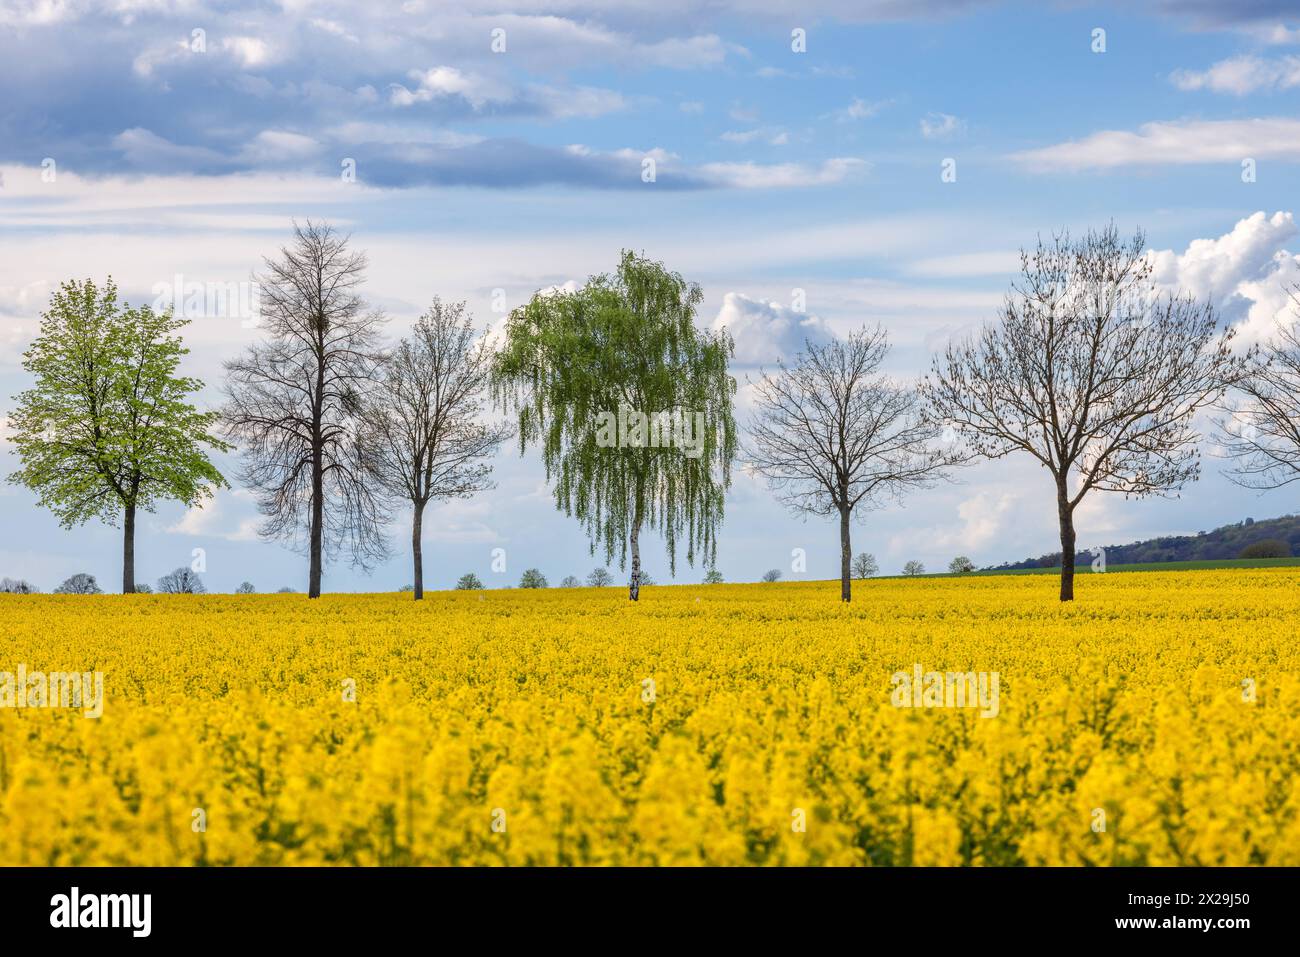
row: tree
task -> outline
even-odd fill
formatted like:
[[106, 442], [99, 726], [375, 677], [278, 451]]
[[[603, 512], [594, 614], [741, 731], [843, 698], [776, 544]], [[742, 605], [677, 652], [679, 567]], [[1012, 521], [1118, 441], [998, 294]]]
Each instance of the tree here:
[[278, 589], [277, 594], [296, 594], [296, 590], [291, 587], [285, 586]]
[[114, 526], [121, 520], [123, 532], [123, 593], [135, 592], [135, 536], [137, 511], [152, 511], [159, 500], [174, 500], [193, 507], [227, 483], [203, 452], [203, 446], [223, 451], [228, 447], [210, 433], [217, 414], [198, 412], [188, 398], [204, 385], [197, 379], [176, 375], [181, 360], [188, 352], [177, 333], [187, 323], [170, 312], [156, 313], [148, 306], [136, 308], [120, 302], [111, 277], [102, 289], [91, 280], [64, 282], [54, 294], [42, 318], [39, 334], [24, 355], [23, 368], [35, 377], [35, 386], [14, 398], [18, 405], [10, 419], [21, 467], [8, 480], [32, 489], [67, 529], [95, 518]]
[[638, 600], [641, 581], [640, 535], [646, 528], [663, 534], [674, 575], [678, 541], [684, 537], [689, 564], [698, 550], [712, 563], [735, 451], [732, 401], [737, 386], [726, 370], [733, 346], [727, 334], [700, 331], [693, 321], [703, 293], [659, 263], [625, 251], [615, 274], [594, 276], [578, 291], [540, 292], [509, 317], [494, 367], [494, 391], [499, 403], [517, 412], [521, 453], [531, 444], [539, 444], [558, 508], [582, 522], [593, 551], [601, 543], [608, 563], [617, 549], [621, 568], [631, 552], [630, 600]]
[[917, 576], [925, 573], [925, 567], [920, 561], [910, 560], [904, 565], [903, 572], [904, 576]]
[[878, 563], [872, 554], [863, 552], [853, 560], [852, 577], [856, 579], [864, 579], [872, 576], [878, 573], [879, 569]]
[[6, 577], [0, 580], [0, 594], [17, 594], [21, 595], [36, 594], [40, 592], [39, 588], [24, 580], [17, 580]]
[[159, 579], [157, 586], [158, 592], [164, 594], [206, 594], [206, 588], [198, 575], [190, 567], [182, 566]]
[[399, 593], [408, 593], [414, 591], [414, 585], [410, 584], [405, 584], [398, 589]]
[[462, 498], [492, 488], [491, 466], [484, 462], [511, 433], [506, 424], [484, 425], [479, 419], [488, 385], [491, 358], [486, 339], [475, 334], [465, 302], [445, 305], [437, 298], [416, 322], [410, 334], [383, 361], [378, 385], [365, 405], [363, 442], [369, 471], [389, 495], [412, 506], [412, 551], [414, 570], [414, 601], [423, 599], [422, 529], [424, 512], [430, 501]]
[[98, 586], [95, 576], [85, 573], [77, 573], [67, 579], [54, 590], [54, 594], [65, 594], [88, 595], [102, 594], [102, 589]]
[[243, 581], [236, 589], [236, 594], [243, 595], [250, 595], [256, 593], [256, 587], [251, 583], [247, 581]]
[[547, 580], [543, 574], [536, 568], [531, 568], [524, 571], [521, 577], [519, 587], [532, 589], [547, 588], [548, 584]]
[[[1237, 461], [1227, 475], [1242, 487], [1264, 490], [1283, 487], [1300, 479], [1300, 322], [1279, 328], [1276, 334], [1250, 362], [1247, 373], [1236, 385], [1246, 400], [1233, 416], [1220, 421], [1221, 441], [1227, 453]], [[1300, 287], [1291, 294], [1300, 314]]]
[[607, 587], [613, 584], [614, 580], [611, 574], [604, 567], [600, 567], [593, 570], [587, 577], [586, 583], [588, 587]]
[[768, 583], [773, 583], [779, 580], [782, 576], [780, 569], [771, 569], [762, 574], [762, 581]]
[[963, 574], [975, 571], [975, 565], [967, 556], [957, 556], [949, 563], [948, 570], [950, 574]]
[[657, 582], [651, 574], [643, 569], [640, 572], [639, 585], [642, 587], [657, 585]]
[[577, 576], [571, 575], [567, 575], [561, 582], [559, 587], [569, 589], [582, 587], [582, 582]]
[[999, 313], [998, 320], [937, 356], [923, 389], [931, 416], [948, 421], [959, 439], [977, 454], [996, 459], [1014, 452], [1026, 452], [1051, 474], [1055, 488], [1062, 557], [1060, 600], [1072, 601], [1076, 553], [1075, 510], [1092, 490], [1119, 492], [1134, 497], [1171, 494], [1199, 476], [1197, 412], [1217, 401], [1244, 370], [1243, 360], [1230, 352], [1231, 329], [1219, 332], [1213, 308], [1190, 297], [1158, 294], [1141, 231], [1125, 244], [1113, 225], [1074, 242], [1065, 234], [1021, 254], [1021, 272]]
[[1278, 558], [1286, 558], [1291, 556], [1291, 549], [1289, 543], [1276, 539], [1263, 539], [1247, 546], [1240, 551], [1238, 558], [1245, 559]]
[[706, 573], [703, 579], [703, 584], [711, 585], [724, 583], [724, 579], [720, 572], [715, 568], [710, 568]]
[[260, 279], [262, 318], [267, 338], [249, 347], [242, 357], [225, 363], [227, 403], [222, 411], [226, 435], [242, 447], [242, 482], [255, 492], [264, 520], [262, 537], [305, 547], [309, 557], [309, 598], [320, 597], [323, 563], [347, 549], [354, 564], [365, 569], [387, 553], [381, 530], [387, 519], [381, 490], [367, 470], [359, 437], [363, 408], [379, 359], [378, 335], [383, 313], [369, 310], [357, 291], [363, 281], [367, 260], [327, 224], [295, 225], [293, 240], [276, 259], [264, 259], [266, 272]]
[[456, 590], [482, 590], [484, 586], [483, 582], [472, 572], [464, 574], [457, 582]]
[[153, 587], [145, 583], [137, 583], [136, 588], [136, 594], [153, 594]]
[[789, 368], [782, 362], [775, 374], [764, 373], [755, 385], [755, 404], [746, 456], [754, 470], [765, 477], [778, 498], [793, 512], [821, 516], [838, 514], [840, 532], [841, 601], [851, 602], [851, 520], [856, 510], [871, 511], [915, 488], [927, 487], [948, 476], [948, 470], [960, 460], [937, 445], [943, 428], [925, 417], [916, 390], [879, 372], [889, 350], [887, 334], [878, 326], [820, 346], [809, 343]]

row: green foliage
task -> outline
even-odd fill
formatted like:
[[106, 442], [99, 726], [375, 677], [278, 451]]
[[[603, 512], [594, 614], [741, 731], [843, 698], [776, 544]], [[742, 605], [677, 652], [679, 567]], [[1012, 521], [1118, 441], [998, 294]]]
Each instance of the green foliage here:
[[[556, 507], [582, 521], [594, 551], [599, 544], [610, 562], [616, 551], [625, 565], [630, 538], [646, 527], [663, 534], [674, 573], [678, 540], [684, 538], [689, 562], [699, 550], [712, 562], [736, 445], [732, 403], [737, 386], [726, 369], [733, 348], [727, 334], [702, 332], [693, 323], [702, 292], [660, 264], [625, 251], [615, 274], [594, 276], [578, 291], [539, 293], [508, 318], [504, 345], [494, 361], [494, 394], [500, 403], [517, 412], [520, 449], [540, 444], [548, 479], [553, 482]], [[682, 412], [692, 425], [700, 415], [703, 426], [698, 456], [686, 455], [681, 447], [640, 445], [611, 446], [599, 439], [601, 418], [623, 410], [650, 416]]]
[[1237, 557], [1243, 559], [1278, 558], [1284, 558], [1291, 557], [1291, 548], [1287, 542], [1276, 539], [1262, 539], [1247, 546], [1240, 551]]
[[720, 572], [715, 568], [710, 568], [703, 578], [703, 583], [711, 585], [724, 583], [724, 579]]
[[23, 366], [36, 379], [33, 387], [16, 397], [17, 409], [10, 416], [21, 466], [8, 480], [30, 488], [67, 528], [97, 517], [112, 526], [125, 508], [150, 510], [158, 500], [174, 500], [191, 507], [227, 483], [202, 451], [203, 445], [222, 450], [228, 447], [209, 432], [218, 414], [198, 412], [188, 399], [203, 383], [175, 373], [186, 352], [177, 333], [187, 322], [144, 306], [137, 308], [118, 303], [116, 287], [110, 278], [102, 289], [91, 280], [63, 282], [42, 318], [40, 333], [24, 355]]
[[464, 575], [457, 581], [456, 590], [482, 590], [485, 586], [475, 573], [471, 572]]
[[547, 578], [536, 568], [531, 568], [524, 571], [520, 581], [519, 588], [548, 588]]
[[588, 587], [607, 587], [613, 584], [614, 580], [612, 576], [607, 569], [603, 567], [595, 568], [588, 576], [586, 583]]

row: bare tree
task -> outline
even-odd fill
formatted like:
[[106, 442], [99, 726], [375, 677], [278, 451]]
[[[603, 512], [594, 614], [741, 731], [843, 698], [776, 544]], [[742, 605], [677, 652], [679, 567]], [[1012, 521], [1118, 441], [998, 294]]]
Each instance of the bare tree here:
[[489, 385], [491, 354], [485, 338], [476, 335], [465, 303], [444, 304], [437, 298], [416, 322], [409, 337], [402, 340], [384, 361], [377, 387], [365, 406], [363, 439], [368, 469], [389, 496], [407, 501], [412, 506], [413, 599], [423, 599], [422, 533], [424, 512], [430, 501], [467, 497], [493, 487], [490, 465], [484, 462], [512, 432], [505, 424], [486, 425], [479, 421]]
[[238, 359], [226, 363], [228, 401], [222, 412], [226, 434], [243, 449], [242, 481], [257, 494], [259, 507], [266, 519], [260, 531], [265, 538], [284, 540], [305, 548], [309, 556], [309, 597], [320, 596], [323, 562], [346, 548], [355, 564], [364, 568], [386, 554], [382, 531], [386, 518], [382, 495], [365, 470], [359, 436], [360, 417], [378, 359], [378, 342], [382, 313], [368, 309], [358, 292], [368, 260], [327, 224], [294, 225], [294, 238], [276, 259], [265, 259], [266, 273], [259, 278], [263, 321], [267, 336]]
[[[1244, 487], [1263, 490], [1282, 487], [1300, 479], [1300, 322], [1299, 318], [1295, 323], [1280, 328], [1276, 336], [1264, 345], [1261, 353], [1252, 357], [1248, 373], [1236, 384], [1245, 400], [1232, 416], [1220, 421], [1221, 442], [1228, 454], [1238, 461], [1228, 473], [1230, 479]], [[1300, 286], [1292, 292], [1298, 318], [1300, 314]]]
[[1212, 306], [1189, 297], [1159, 294], [1140, 231], [1126, 244], [1112, 225], [1073, 242], [1066, 233], [1021, 255], [1021, 272], [994, 323], [936, 357], [923, 388], [931, 418], [946, 420], [975, 453], [992, 458], [1025, 451], [1051, 473], [1055, 486], [1062, 555], [1060, 600], [1072, 601], [1076, 550], [1074, 511], [1090, 490], [1112, 491], [1135, 497], [1170, 494], [1200, 475], [1195, 414], [1218, 400], [1243, 369], [1243, 360], [1230, 352], [1231, 330], [1219, 331]]
[[159, 579], [157, 589], [160, 594], [206, 594], [206, 588], [201, 579], [190, 567], [181, 566]]
[[780, 500], [796, 513], [824, 516], [838, 513], [840, 524], [842, 602], [851, 602], [852, 558], [850, 522], [855, 511], [878, 508], [888, 499], [899, 499], [910, 489], [929, 486], [947, 477], [949, 468], [960, 463], [956, 456], [937, 447], [942, 429], [924, 417], [916, 390], [897, 383], [879, 370], [890, 349], [885, 331], [877, 326], [818, 347], [809, 343], [790, 369], [782, 363], [778, 372], [763, 375], [756, 385], [756, 410], [750, 424], [751, 442], [745, 453], [754, 470], [765, 476]]

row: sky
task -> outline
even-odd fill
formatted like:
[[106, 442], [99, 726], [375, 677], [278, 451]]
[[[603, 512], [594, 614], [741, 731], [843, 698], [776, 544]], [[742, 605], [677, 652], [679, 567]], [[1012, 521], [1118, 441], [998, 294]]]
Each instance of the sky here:
[[[889, 371], [905, 382], [925, 374], [934, 351], [992, 319], [1018, 268], [1018, 250], [1060, 230], [1144, 229], [1161, 286], [1210, 300], [1247, 343], [1293, 318], [1287, 290], [1300, 280], [1296, 208], [1300, 174], [1300, 3], [1281, 0], [1165, 0], [1144, 4], [1024, 4], [960, 0], [706, 0], [407, 3], [0, 0], [0, 471], [17, 468], [3, 414], [30, 380], [20, 364], [54, 288], [64, 279], [113, 276], [127, 301], [169, 304], [180, 287], [191, 373], [205, 381], [199, 405], [219, 404], [223, 363], [261, 336], [251, 304], [256, 270], [288, 240], [294, 220], [328, 220], [370, 257], [365, 296], [388, 316], [388, 336], [400, 337], [433, 297], [465, 301], [485, 331], [538, 290], [613, 270], [624, 247], [648, 254], [702, 287], [701, 328], [727, 328], [736, 341], [737, 417], [744, 424], [757, 371], [803, 345], [880, 322], [890, 335]], [[913, 558], [938, 571], [960, 553], [984, 567], [1058, 549], [1051, 478], [1029, 458], [1016, 456], [963, 469], [959, 478], [858, 517], [852, 543], [892, 574]], [[426, 588], [448, 588], [467, 571], [500, 588], [536, 566], [554, 583], [600, 566], [577, 522], [557, 511], [539, 459], [507, 445], [494, 460], [497, 489], [434, 507], [425, 517]], [[199, 509], [164, 503], [138, 523], [137, 579], [148, 582], [202, 554], [210, 590], [306, 588], [306, 558], [258, 536], [259, 516], [232, 454], [214, 457], [233, 485]], [[1251, 492], [1232, 485], [1207, 428], [1202, 476], [1175, 499], [1134, 501], [1093, 492], [1076, 516], [1081, 549], [1294, 512], [1293, 491]], [[770, 567], [793, 579], [838, 575], [838, 522], [792, 516], [742, 467], [728, 494], [717, 567], [727, 580], [755, 580]], [[0, 484], [0, 573], [50, 589], [74, 572], [92, 572], [109, 589], [120, 583], [120, 533], [97, 522], [65, 531], [25, 488]], [[391, 591], [411, 582], [406, 513], [392, 525], [393, 557], [366, 574], [341, 560], [326, 569], [327, 591]], [[671, 581], [662, 541], [650, 537], [643, 562], [658, 581]], [[704, 570], [678, 561], [677, 582], [699, 582]]]

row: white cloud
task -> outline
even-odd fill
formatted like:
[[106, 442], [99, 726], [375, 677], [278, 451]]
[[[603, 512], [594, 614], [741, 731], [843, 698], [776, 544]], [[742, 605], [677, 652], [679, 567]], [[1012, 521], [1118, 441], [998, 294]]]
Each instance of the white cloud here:
[[248, 36], [223, 37], [219, 48], [230, 54], [243, 69], [251, 69], [267, 65], [276, 59], [276, 50], [262, 38]]
[[1260, 90], [1286, 90], [1300, 85], [1300, 57], [1291, 55], [1273, 59], [1266, 59], [1251, 55], [1242, 55], [1217, 62], [1204, 71], [1177, 70], [1171, 76], [1171, 81], [1179, 88], [1187, 91], [1208, 90], [1240, 96]]
[[1292, 212], [1278, 212], [1269, 217], [1261, 211], [1239, 221], [1231, 231], [1217, 238], [1193, 240], [1182, 253], [1162, 249], [1151, 253], [1155, 279], [1167, 288], [1191, 294], [1214, 303], [1230, 322], [1235, 323], [1244, 342], [1253, 343], [1272, 336], [1278, 322], [1288, 322], [1294, 319], [1290, 291], [1300, 279], [1300, 258], [1287, 251], [1284, 245], [1298, 234]]
[[747, 144], [759, 141], [765, 142], [770, 145], [786, 145], [789, 141], [788, 133], [780, 130], [768, 128], [757, 128], [752, 130], [738, 131], [728, 131], [723, 133], [720, 138], [724, 141], [735, 144]]
[[1012, 154], [1012, 158], [1035, 170], [1061, 170], [1108, 169], [1136, 165], [1185, 164], [1218, 162], [1238, 164], [1245, 158], [1300, 160], [1300, 120], [1281, 117], [1215, 121], [1187, 120], [1145, 123], [1136, 132], [1113, 130], [1099, 131], [1081, 139]]
[[930, 112], [919, 121], [920, 129], [922, 136], [928, 139], [946, 139], [961, 133], [965, 127], [964, 121], [953, 115], [939, 112]]
[[741, 366], [755, 366], [772, 363], [779, 358], [786, 359], [804, 348], [805, 340], [818, 344], [830, 341], [834, 336], [823, 319], [774, 302], [763, 302], [735, 292], [728, 292], [712, 325], [714, 331], [726, 329], [735, 341], [735, 360]]
[[840, 120], [849, 121], [867, 119], [877, 115], [891, 102], [887, 100], [869, 101], [855, 96], [848, 106], [838, 111], [835, 115]]
[[179, 520], [164, 530], [169, 533], [201, 538], [215, 538], [235, 542], [251, 542], [259, 540], [258, 531], [260, 520], [256, 517], [228, 518], [230, 502], [241, 500], [251, 502], [252, 496], [248, 491], [240, 490], [231, 493], [217, 492], [214, 497], [186, 510]]
[[783, 164], [730, 163], [722, 162], [705, 164], [699, 167], [699, 173], [704, 180], [718, 186], [746, 189], [759, 189], [826, 185], [840, 182], [853, 173], [866, 168], [865, 161], [855, 158], [833, 158], [817, 166], [793, 163]]

